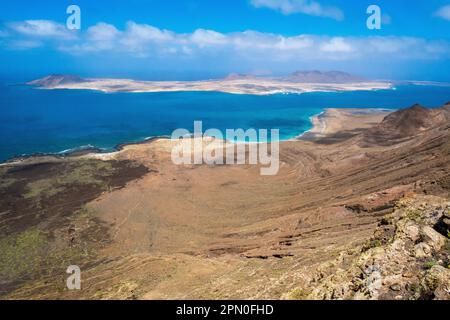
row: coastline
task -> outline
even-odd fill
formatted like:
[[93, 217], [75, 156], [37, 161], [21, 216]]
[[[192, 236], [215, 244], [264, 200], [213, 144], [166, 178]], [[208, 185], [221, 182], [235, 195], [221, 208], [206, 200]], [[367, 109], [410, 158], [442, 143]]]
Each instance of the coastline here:
[[365, 108], [327, 108], [322, 112], [313, 116], [310, 119], [313, 126], [311, 129], [301, 134], [292, 140], [316, 141], [334, 136], [334, 140], [350, 137], [359, 133], [363, 130], [370, 127], [375, 123], [381, 122], [386, 115], [396, 110], [395, 109], [373, 108], [364, 109]]
[[[317, 141], [337, 134], [340, 132], [351, 132], [357, 128], [362, 129], [372, 126], [374, 122], [379, 122], [389, 113], [394, 111], [393, 109], [371, 108], [351, 108], [347, 109], [341, 108], [325, 108], [322, 112], [309, 118], [312, 124], [312, 128], [292, 138], [280, 139], [279, 143], [290, 141]], [[135, 146], [149, 144], [158, 141], [170, 141], [170, 136], [155, 136], [146, 138], [144, 140], [131, 142], [122, 142], [117, 144], [111, 149], [106, 150], [100, 147], [90, 146], [86, 148], [82, 147], [77, 147], [59, 152], [53, 153], [47, 153], [37, 152], [26, 155], [15, 156], [1, 162], [0, 166], [17, 164], [36, 159], [48, 158], [57, 159], [75, 158], [85, 156], [90, 156], [95, 157], [105, 155], [114, 155], [130, 146]], [[245, 144], [256, 143], [258, 142], [244, 142]]]
[[318, 123], [321, 125], [325, 125], [326, 127], [326, 123], [322, 123], [323, 119], [322, 121], [323, 116], [326, 112], [327, 109], [319, 113], [310, 117], [309, 118], [309, 119], [312, 125], [312, 128], [309, 129], [295, 137], [289, 140], [300, 140], [304, 137], [305, 137], [310, 133], [318, 130], [321, 131], [323, 130], [319, 128], [318, 127]]
[[123, 150], [128, 146], [146, 144], [151, 143], [155, 141], [164, 139], [169, 140], [168, 136], [156, 136], [146, 138], [140, 141], [130, 142], [125, 142], [117, 144], [110, 150], [107, 150], [103, 148], [92, 146], [84, 148], [84, 146], [77, 147], [62, 151], [54, 153], [50, 153], [38, 152], [18, 156], [14, 156], [4, 161], [0, 162], [0, 166], [8, 165], [13, 164], [35, 158], [51, 157], [57, 159], [74, 158], [89, 155], [98, 155], [113, 154], [119, 152]]
[[[162, 299], [167, 298], [230, 298], [257, 299], [262, 290], [267, 298], [291, 297], [291, 292], [322, 289], [322, 283], [313, 282], [330, 270], [324, 281], [331, 279], [338, 289], [361, 278], [361, 270], [375, 263], [382, 266], [391, 261], [384, 270], [394, 279], [398, 250], [391, 246], [392, 233], [386, 233], [387, 225], [402, 232], [404, 224], [380, 223], [381, 219], [404, 222], [412, 210], [436, 215], [429, 225], [431, 230], [439, 217], [434, 212], [443, 212], [448, 200], [436, 198], [437, 190], [448, 190], [448, 180], [442, 189], [435, 183], [449, 167], [448, 162], [435, 154], [448, 155], [448, 117], [444, 123], [420, 134], [393, 152], [391, 146], [364, 147], [358, 137], [341, 143], [326, 145], [303, 141], [293, 141], [280, 144], [279, 170], [276, 176], [261, 176], [260, 169], [265, 165], [176, 165], [171, 158], [172, 147], [177, 141], [152, 139], [150, 144], [121, 145], [123, 151], [108, 155], [90, 155], [62, 160], [40, 158], [20, 164], [2, 168], [2, 221], [14, 236], [39, 228], [50, 235], [48, 244], [69, 251], [63, 262], [70, 260], [83, 267], [84, 290], [62, 290], [58, 275], [60, 260], [49, 259], [55, 274], [37, 273], [38, 279], [15, 274], [3, 289], [3, 298], [63, 299], [116, 298]], [[342, 128], [349, 130], [362, 122], [370, 124], [369, 119], [381, 110], [330, 110], [316, 116], [327, 125], [320, 127], [325, 133]], [[423, 259], [419, 258], [400, 271], [423, 275]], [[335, 284], [332, 265], [351, 271], [342, 281]], [[399, 256], [404, 262], [414, 256], [415, 241], [408, 238], [409, 242], [401, 245], [412, 249]], [[254, 282], [254, 270], [261, 279], [275, 278], [276, 287], [266, 292], [266, 281]], [[368, 239], [377, 239], [381, 244], [368, 248]], [[24, 287], [14, 287], [16, 279], [27, 281]], [[380, 249], [396, 253], [395, 259], [389, 254], [380, 256]], [[40, 259], [29, 274], [43, 268]], [[428, 197], [412, 205], [417, 194]], [[92, 254], [79, 258], [78, 252], [86, 252], [86, 247]], [[51, 251], [45, 251], [45, 258], [57, 256]], [[444, 117], [449, 112], [448, 106], [440, 111]], [[312, 281], [295, 281], [306, 276]], [[395, 205], [398, 200], [403, 205], [399, 210]], [[415, 113], [416, 107], [402, 112]], [[297, 272], [291, 279], [284, 276]], [[421, 109], [420, 117], [428, 111]], [[251, 290], [239, 291], [245, 286]], [[391, 292], [389, 283], [384, 287]]]
[[220, 92], [234, 94], [268, 95], [279, 94], [298, 94], [316, 92], [335, 92], [389, 90], [393, 88], [392, 83], [387, 81], [380, 81], [338, 82], [300, 82], [277, 78], [224, 79], [191, 81], [141, 81], [129, 79], [95, 78], [64, 82], [58, 76], [56, 81], [52, 81], [52, 76], [32, 81], [25, 84], [41, 89], [48, 90], [62, 89], [73, 90], [89, 90], [98, 91], [106, 93], [140, 93], [181, 92]]

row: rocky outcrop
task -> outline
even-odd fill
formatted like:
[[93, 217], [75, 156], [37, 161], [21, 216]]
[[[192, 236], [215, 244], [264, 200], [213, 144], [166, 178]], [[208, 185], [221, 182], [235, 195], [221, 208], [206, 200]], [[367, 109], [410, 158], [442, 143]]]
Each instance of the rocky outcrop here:
[[450, 269], [439, 265], [435, 265], [426, 273], [424, 278], [421, 284], [423, 289], [427, 292], [431, 293], [435, 299], [442, 300], [448, 300], [450, 292]]
[[400, 200], [397, 204], [395, 211], [380, 223], [372, 238], [368, 240], [366, 244], [360, 248], [342, 253], [336, 261], [320, 266], [315, 276], [311, 280], [308, 287], [312, 288], [301, 298], [308, 299], [395, 299], [399, 300], [422, 299], [450, 299], [450, 240], [447, 234], [441, 234], [435, 227], [439, 220], [449, 215], [450, 209], [450, 203], [444, 199], [432, 196], [415, 196]]

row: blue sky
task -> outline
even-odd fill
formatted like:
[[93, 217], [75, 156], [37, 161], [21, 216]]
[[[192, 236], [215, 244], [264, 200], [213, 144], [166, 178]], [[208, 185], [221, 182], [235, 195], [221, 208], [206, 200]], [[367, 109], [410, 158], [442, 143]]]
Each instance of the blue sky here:
[[[0, 5], [0, 77], [36, 77], [52, 73], [70, 73], [85, 76], [109, 76], [154, 79], [186, 79], [218, 77], [234, 72], [268, 75], [284, 74], [300, 69], [342, 70], [375, 78], [434, 80], [450, 80], [450, 1], [438, 0], [417, 1], [395, 0], [235, 0], [230, 1], [200, 0], [173, 1], [167, 0], [111, 0], [107, 1], [65, 0], [44, 1], [4, 0]], [[374, 3], [382, 9], [382, 30], [369, 30], [366, 26], [366, 8]], [[76, 3], [81, 9], [81, 30], [75, 31], [66, 29], [66, 7]]]

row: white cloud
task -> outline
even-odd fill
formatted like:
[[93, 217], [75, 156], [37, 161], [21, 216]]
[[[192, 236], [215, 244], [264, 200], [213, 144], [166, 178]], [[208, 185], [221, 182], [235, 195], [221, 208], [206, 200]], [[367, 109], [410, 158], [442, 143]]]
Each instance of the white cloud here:
[[325, 52], [335, 53], [339, 52], [348, 53], [355, 51], [351, 44], [347, 42], [344, 38], [340, 37], [336, 37], [332, 38], [328, 41], [324, 42], [321, 46], [321, 50]]
[[116, 44], [116, 39], [121, 33], [117, 28], [112, 25], [104, 23], [99, 23], [95, 25], [88, 28], [86, 35], [85, 40], [82, 44], [74, 46], [76, 47], [75, 51], [79, 52], [80, 51], [94, 51], [92, 52], [98, 51], [113, 50]]
[[161, 30], [157, 28], [150, 25], [144, 24], [138, 24], [132, 21], [127, 23], [126, 33], [124, 38], [133, 41], [137, 39], [141, 41], [147, 42], [156, 41], [154, 42], [161, 41], [169, 41], [173, 39], [173, 33], [169, 31], [165, 30]]
[[344, 14], [342, 10], [337, 7], [331, 6], [322, 6], [319, 2], [312, 0], [251, 0], [251, 4], [257, 8], [266, 7], [275, 10], [281, 11], [282, 13], [287, 15], [297, 13], [301, 13], [314, 16], [325, 17], [334, 19], [341, 22], [344, 18]]
[[37, 48], [42, 46], [44, 44], [40, 41], [36, 40], [15, 40], [8, 42], [7, 47], [11, 50], [27, 50]]
[[190, 36], [190, 41], [200, 47], [211, 46], [223, 45], [227, 43], [227, 37], [223, 34], [212, 30], [198, 29]]
[[37, 37], [50, 37], [55, 38], [70, 39], [74, 38], [74, 32], [67, 29], [64, 25], [48, 20], [26, 20], [21, 22], [12, 22], [7, 25], [9, 28], [18, 33], [26, 36]]
[[445, 6], [444, 6], [437, 10], [435, 14], [437, 16], [446, 20], [449, 20], [450, 22], [450, 4]]
[[118, 29], [114, 26], [109, 24], [103, 23], [99, 23], [95, 25], [88, 28], [87, 33], [88, 40], [96, 42], [110, 41], [115, 39], [120, 33]]
[[114, 25], [101, 22], [93, 26], [88, 27], [86, 31], [75, 41], [60, 41], [56, 47], [58, 50], [73, 54], [83, 54], [95, 52], [99, 52], [114, 51], [117, 46], [117, 38], [121, 33]]
[[90, 53], [96, 53], [108, 55], [113, 53], [118, 55], [143, 58], [150, 57], [164, 61], [181, 61], [185, 59], [196, 59], [200, 61], [220, 61], [224, 63], [231, 61], [259, 63], [256, 67], [263, 67], [265, 62], [282, 62], [290, 63], [314, 61], [375, 61], [421, 59], [450, 59], [450, 45], [448, 41], [433, 41], [420, 38], [395, 36], [387, 37], [334, 37], [303, 34], [294, 36], [285, 36], [278, 34], [258, 32], [250, 30], [241, 32], [223, 33], [212, 30], [198, 29], [190, 33], [178, 33], [168, 30], [163, 30], [151, 25], [135, 23], [131, 21], [121, 30], [110, 24], [99, 23], [79, 33], [73, 38], [64, 37], [56, 23], [47, 23], [45, 28], [38, 28], [38, 31], [30, 32], [16, 26], [30, 25], [26, 23], [17, 23], [7, 31], [16, 32], [5, 39], [2, 45], [9, 48], [30, 49], [43, 45], [74, 55], [86, 55]]
[[167, 43], [173, 41], [173, 33], [169, 31], [160, 29], [146, 24], [138, 24], [131, 21], [127, 23], [126, 30], [120, 34], [120, 44], [126, 47], [130, 51], [135, 52], [141, 55], [146, 56], [145, 52], [147, 48], [153, 44], [162, 43]]

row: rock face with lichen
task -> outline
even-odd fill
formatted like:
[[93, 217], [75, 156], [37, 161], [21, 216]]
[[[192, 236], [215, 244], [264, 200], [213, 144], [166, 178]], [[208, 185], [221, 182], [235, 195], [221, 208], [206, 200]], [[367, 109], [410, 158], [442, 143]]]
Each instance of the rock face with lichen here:
[[[397, 203], [395, 211], [381, 221], [372, 238], [365, 245], [360, 248], [342, 253], [337, 260], [319, 267], [317, 274], [311, 280], [309, 285], [310, 290], [301, 298], [308, 299], [395, 299], [399, 300], [410, 299], [450, 299], [450, 241], [446, 227], [448, 228], [447, 219], [450, 212], [450, 203], [441, 198], [430, 196], [415, 196], [402, 199]], [[442, 235], [444, 228], [446, 233]]]

